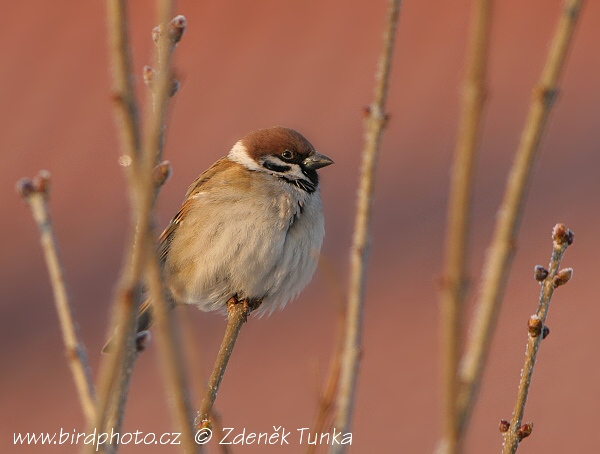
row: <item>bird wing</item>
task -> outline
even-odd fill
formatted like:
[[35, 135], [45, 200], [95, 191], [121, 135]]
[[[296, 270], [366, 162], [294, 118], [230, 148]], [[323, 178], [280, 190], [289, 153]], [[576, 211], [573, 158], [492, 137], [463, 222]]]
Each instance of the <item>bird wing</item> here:
[[207, 183], [218, 173], [222, 172], [224, 166], [229, 167], [236, 164], [224, 157], [217, 161], [209, 168], [200, 174], [189, 187], [182, 206], [159, 237], [159, 243], [158, 247], [159, 259], [162, 265], [166, 260], [173, 236], [178, 226], [182, 223], [192, 204], [194, 203], [193, 194], [205, 190]]

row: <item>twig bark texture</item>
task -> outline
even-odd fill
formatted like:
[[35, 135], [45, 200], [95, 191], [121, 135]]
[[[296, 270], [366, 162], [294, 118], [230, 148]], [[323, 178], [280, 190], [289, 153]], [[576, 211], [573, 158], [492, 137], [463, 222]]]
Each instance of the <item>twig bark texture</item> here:
[[[337, 414], [335, 420], [335, 427], [344, 434], [350, 431], [352, 414], [361, 352], [362, 324], [364, 299], [369, 253], [369, 226], [374, 186], [376, 164], [383, 132], [386, 122], [385, 107], [396, 31], [401, 1], [397, 0], [390, 0], [384, 37], [384, 47], [380, 61], [376, 81], [374, 100], [369, 109], [366, 120], [366, 133], [357, 203], [357, 210], [350, 259], [350, 277], [349, 296], [346, 316], [345, 339], [342, 355], [339, 386], [337, 398]], [[339, 454], [345, 451], [345, 445], [333, 445], [332, 453]]]
[[529, 332], [524, 365], [521, 374], [518, 394], [510, 425], [504, 435], [503, 454], [514, 454], [517, 450], [520, 441], [531, 432], [532, 424], [528, 424], [525, 432], [522, 426], [523, 417], [536, 359], [541, 343], [544, 338], [544, 327], [550, 304], [555, 288], [567, 282], [572, 274], [572, 269], [567, 269], [559, 271], [560, 263], [567, 248], [573, 241], [574, 234], [562, 224], [557, 224], [552, 231], [553, 250], [546, 278], [541, 282], [542, 286], [537, 310], [528, 323]]

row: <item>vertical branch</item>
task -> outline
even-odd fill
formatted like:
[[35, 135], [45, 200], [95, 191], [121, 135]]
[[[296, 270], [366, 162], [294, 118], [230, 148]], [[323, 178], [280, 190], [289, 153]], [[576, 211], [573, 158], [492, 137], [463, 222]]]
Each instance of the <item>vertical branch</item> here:
[[18, 182], [17, 189], [24, 199], [29, 205], [40, 232], [40, 238], [53, 291], [56, 310], [58, 315], [67, 359], [76, 387], [83, 412], [89, 425], [93, 422], [96, 412], [96, 396], [86, 352], [82, 342], [79, 338], [75, 324], [72, 308], [70, 304], [65, 285], [62, 267], [58, 253], [54, 231], [49, 212], [48, 199], [50, 177], [47, 172], [41, 171], [33, 182], [28, 179], [23, 179]]
[[530, 434], [533, 427], [532, 423], [522, 425], [523, 416], [536, 360], [541, 343], [549, 331], [545, 325], [551, 299], [555, 288], [568, 282], [572, 274], [572, 269], [568, 268], [559, 271], [560, 262], [568, 246], [573, 243], [574, 234], [562, 224], [557, 224], [553, 230], [553, 249], [549, 269], [542, 272], [545, 278], [541, 280], [541, 289], [537, 311], [530, 319], [528, 323], [529, 332], [524, 366], [521, 373], [518, 394], [511, 422], [504, 432], [503, 454], [515, 454], [521, 440]]
[[[345, 336], [344, 325], [346, 320], [344, 302], [345, 297], [341, 288], [336, 285], [334, 286], [339, 298], [339, 310], [335, 345], [332, 354], [324, 387], [319, 390], [318, 410], [313, 423], [311, 433], [324, 433], [331, 430], [331, 426], [336, 408], [335, 406], [340, 378], [341, 361], [345, 340]], [[331, 282], [335, 284], [339, 284], [339, 282], [333, 273], [329, 263], [322, 257], [319, 264], [329, 275]], [[317, 445], [308, 444], [306, 454], [314, 454], [317, 450]]]
[[[386, 122], [385, 107], [392, 57], [392, 53], [400, 6], [400, 0], [390, 0], [384, 37], [384, 46], [376, 79], [374, 98], [366, 118], [366, 134], [358, 196], [353, 242], [351, 251], [349, 299], [347, 309], [344, 345], [342, 355], [339, 386], [337, 398], [337, 413], [334, 426], [343, 433], [350, 431], [361, 349], [363, 307], [369, 251], [368, 243], [369, 229], [376, 163], [383, 131]], [[345, 445], [336, 445], [331, 452], [342, 453], [345, 449]]]
[[[156, 242], [153, 235], [148, 235], [146, 245], [148, 259], [146, 267], [149, 291], [153, 307], [153, 315], [156, 323], [157, 341], [165, 383], [172, 407], [173, 416], [182, 434], [182, 442], [185, 452], [198, 452], [201, 447], [194, 442], [193, 413], [184, 368], [180, 352], [179, 338], [175, 335], [171, 314], [171, 306], [167, 301], [156, 250]], [[153, 30], [153, 36], [157, 49], [158, 70], [152, 84], [148, 104], [149, 118], [143, 144], [143, 161], [140, 166], [142, 174], [151, 176], [156, 169], [160, 170], [164, 163], [156, 167], [163, 155], [165, 121], [169, 97], [174, 95], [171, 65], [172, 55], [176, 45], [183, 35], [187, 23], [183, 16], [178, 16], [172, 20], [173, 14], [173, 0], [157, 0], [159, 26]], [[151, 199], [147, 202], [152, 205], [164, 180], [155, 181], [152, 188], [144, 188], [146, 195]]]
[[[345, 341], [345, 307], [344, 303], [345, 297], [338, 278], [333, 271], [330, 264], [326, 258], [322, 256], [319, 262], [320, 269], [324, 271], [332, 284], [337, 297], [339, 309], [336, 334], [336, 338], [324, 386], [319, 391], [317, 412], [312, 426], [311, 433], [324, 433], [330, 431], [335, 413], [336, 407], [335, 407], [340, 377], [341, 359]], [[306, 454], [313, 454], [318, 450], [316, 445], [308, 444]]]
[[484, 268], [481, 284], [481, 292], [477, 305], [472, 329], [460, 367], [459, 373], [461, 388], [458, 398], [459, 430], [464, 431], [469, 420], [490, 345], [500, 303], [506, 283], [508, 272], [514, 253], [514, 247], [528, 187], [532, 177], [532, 167], [536, 157], [541, 137], [558, 90], [557, 83], [565, 62], [567, 53], [583, 0], [565, 0], [563, 11], [550, 47], [548, 56], [538, 84], [534, 90], [530, 108], [513, 165], [510, 172], [502, 205], [499, 211], [495, 231]]
[[124, 154], [129, 158], [125, 160], [125, 164], [130, 163], [132, 159], [140, 153], [141, 146], [138, 110], [134, 92], [133, 83], [127, 21], [126, 16], [126, 2], [122, 0], [107, 0], [108, 41], [113, 85], [113, 98], [116, 110], [116, 122], [121, 139], [121, 148]]
[[[340, 376], [342, 337], [338, 336], [338, 341], [330, 362], [328, 374], [324, 389], [320, 391], [319, 396], [318, 410], [312, 428], [311, 433], [324, 433], [330, 430], [331, 419], [335, 406], [335, 400]], [[309, 444], [307, 447], [306, 454], [315, 454], [317, 451], [317, 445]]]
[[[174, 419], [178, 428], [181, 432], [181, 443], [186, 453], [192, 453], [200, 451], [201, 445], [196, 444], [194, 438], [193, 413], [185, 372], [181, 355], [181, 348], [179, 339], [174, 332], [170, 308], [164, 296], [164, 291], [160, 268], [157, 259], [148, 260], [148, 284], [154, 308], [153, 313], [156, 325], [157, 341], [166, 386], [170, 400]], [[148, 247], [155, 248], [153, 240]]]
[[[163, 140], [167, 107], [173, 83], [171, 64], [172, 54], [176, 44], [171, 38], [173, 10], [173, 0], [157, 0], [157, 4], [159, 24], [153, 31], [153, 38], [156, 44], [158, 68], [151, 87], [151, 94], [148, 98], [147, 109], [150, 113], [147, 121], [143, 144], [144, 158], [143, 170], [149, 174], [157, 163], [161, 161], [163, 149]], [[180, 32], [178, 39], [180, 39], [185, 27], [185, 20], [182, 15], [183, 20], [182, 27], [179, 28]]]
[[[154, 170], [162, 154], [164, 126], [168, 98], [173, 92], [167, 88], [171, 83], [170, 62], [171, 53], [175, 46], [167, 32], [157, 43], [160, 56], [160, 69], [153, 92], [154, 97], [146, 131], [141, 146], [137, 110], [132, 84], [125, 8], [122, 0], [110, 0], [108, 4], [109, 26], [109, 40], [113, 65], [114, 90], [117, 94], [117, 123], [121, 131], [122, 145], [126, 159], [120, 160], [126, 169], [132, 204], [132, 246], [127, 256], [116, 299], [112, 326], [117, 326], [117, 331], [114, 342], [116, 351], [106, 359], [106, 366], [101, 377], [101, 395], [96, 427], [103, 430], [109, 427], [118, 433], [122, 422], [131, 373], [137, 353], [134, 343], [137, 315], [141, 299], [141, 279], [144, 273], [148, 273], [159, 325], [164, 336], [159, 336], [163, 356], [168, 356], [175, 348], [166, 313], [168, 309], [164, 300], [151, 223], [152, 210], [160, 184], [155, 184], [156, 174], [168, 174], [168, 163], [160, 164], [156, 173]], [[175, 413], [184, 435], [184, 445], [190, 453], [198, 449], [193, 441], [193, 429], [191, 425], [191, 408], [185, 386], [177, 392], [173, 389], [184, 385], [182, 367], [174, 366], [176, 355], [169, 361], [164, 361], [167, 380], [172, 397], [176, 400]], [[159, 1], [159, 15], [164, 30], [171, 15], [172, 2], [168, 0]], [[180, 28], [177, 37], [177, 42], [184, 31]]]
[[441, 326], [442, 411], [444, 446], [448, 454], [455, 453], [459, 451], [460, 437], [457, 427], [456, 400], [458, 389], [458, 380], [457, 373], [461, 342], [462, 328], [461, 324], [466, 286], [466, 266], [472, 186], [476, 154], [482, 125], [482, 110], [484, 105], [486, 90], [486, 69], [489, 44], [489, 34], [492, 5], [491, 0], [475, 0], [473, 6], [465, 82], [463, 90], [462, 109], [452, 171], [447, 219], [446, 249], [443, 286], [440, 296]]
[[[133, 342], [135, 332], [136, 315], [141, 299], [140, 281], [143, 269], [143, 238], [135, 232], [146, 231], [148, 224], [148, 214], [144, 215], [138, 202], [138, 193], [132, 190], [131, 195], [134, 212], [130, 221], [131, 247], [125, 254], [123, 269], [113, 307], [111, 326], [117, 326], [114, 353], [105, 357], [99, 380], [99, 392], [97, 418], [94, 427], [101, 432], [108, 424], [118, 432], [122, 421], [130, 376], [136, 352]], [[141, 145], [138, 112], [133, 86], [125, 0], [107, 0], [108, 35], [115, 105], [116, 123], [121, 140], [121, 148], [123, 155], [120, 162], [124, 166], [131, 188], [135, 184], [136, 176], [135, 170], [141, 153]]]
[[[175, 402], [175, 414], [183, 433], [183, 445], [187, 452], [196, 452], [198, 448], [194, 440], [191, 409], [174, 335], [168, 317], [168, 307], [164, 299], [159, 265], [151, 232], [151, 216], [158, 189], [168, 176], [170, 168], [167, 162], [156, 165], [162, 154], [165, 118], [168, 98], [175, 93], [170, 70], [171, 54], [185, 27], [185, 17], [179, 16], [170, 23], [164, 37], [158, 40], [161, 70], [157, 81], [149, 127], [142, 147], [140, 143], [140, 129], [131, 73], [125, 2], [121, 0], [108, 0], [109, 53], [111, 57], [116, 118], [123, 152], [119, 162], [126, 168], [132, 204], [131, 233], [131, 246], [126, 255], [125, 262], [113, 308], [112, 325], [117, 327], [112, 355], [106, 357], [100, 379], [99, 398], [97, 403], [85, 352], [78, 339], [66, 293], [47, 206], [49, 176], [42, 172], [33, 182], [23, 179], [17, 188], [29, 204], [38, 225], [55, 295], [56, 304], [70, 365], [89, 425], [93, 432], [120, 433], [131, 373], [137, 352], [134, 342], [138, 309], [141, 301], [141, 278], [146, 270], [149, 275], [150, 286], [157, 308], [156, 312], [161, 335], [161, 349], [169, 390]], [[171, 15], [172, 5], [171, 0], [160, 0], [159, 5], [161, 24], [166, 24]], [[116, 452], [116, 445], [102, 445], [104, 452]], [[98, 445], [88, 448], [97, 452]]]

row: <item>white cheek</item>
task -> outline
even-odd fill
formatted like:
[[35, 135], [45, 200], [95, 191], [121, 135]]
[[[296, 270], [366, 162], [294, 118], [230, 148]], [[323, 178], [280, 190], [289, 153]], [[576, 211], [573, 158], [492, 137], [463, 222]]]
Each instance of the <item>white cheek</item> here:
[[295, 178], [293, 179], [297, 179], [309, 181], [309, 180], [306, 175], [302, 172], [302, 170], [300, 166], [296, 164], [297, 165], [292, 165], [292, 169], [287, 173]]
[[232, 161], [240, 164], [248, 169], [253, 170], [261, 170], [261, 168], [257, 162], [253, 159], [249, 157], [247, 149], [240, 140], [233, 146], [228, 155], [228, 159]]

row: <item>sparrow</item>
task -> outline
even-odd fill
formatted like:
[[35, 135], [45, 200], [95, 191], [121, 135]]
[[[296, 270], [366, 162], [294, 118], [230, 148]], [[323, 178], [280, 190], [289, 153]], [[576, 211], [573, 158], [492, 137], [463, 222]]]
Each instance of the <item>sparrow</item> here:
[[[234, 144], [227, 156], [220, 159], [198, 176], [188, 189], [181, 207], [159, 238], [158, 253], [169, 305], [192, 304], [204, 311], [225, 311], [231, 299], [252, 304], [258, 315], [270, 314], [297, 296], [310, 281], [316, 269], [325, 231], [317, 170], [333, 163], [331, 159], [317, 152], [312, 144], [297, 131], [282, 126], [253, 131]], [[147, 330], [152, 323], [152, 303], [149, 298], [142, 305], [138, 321], [138, 332]]]

